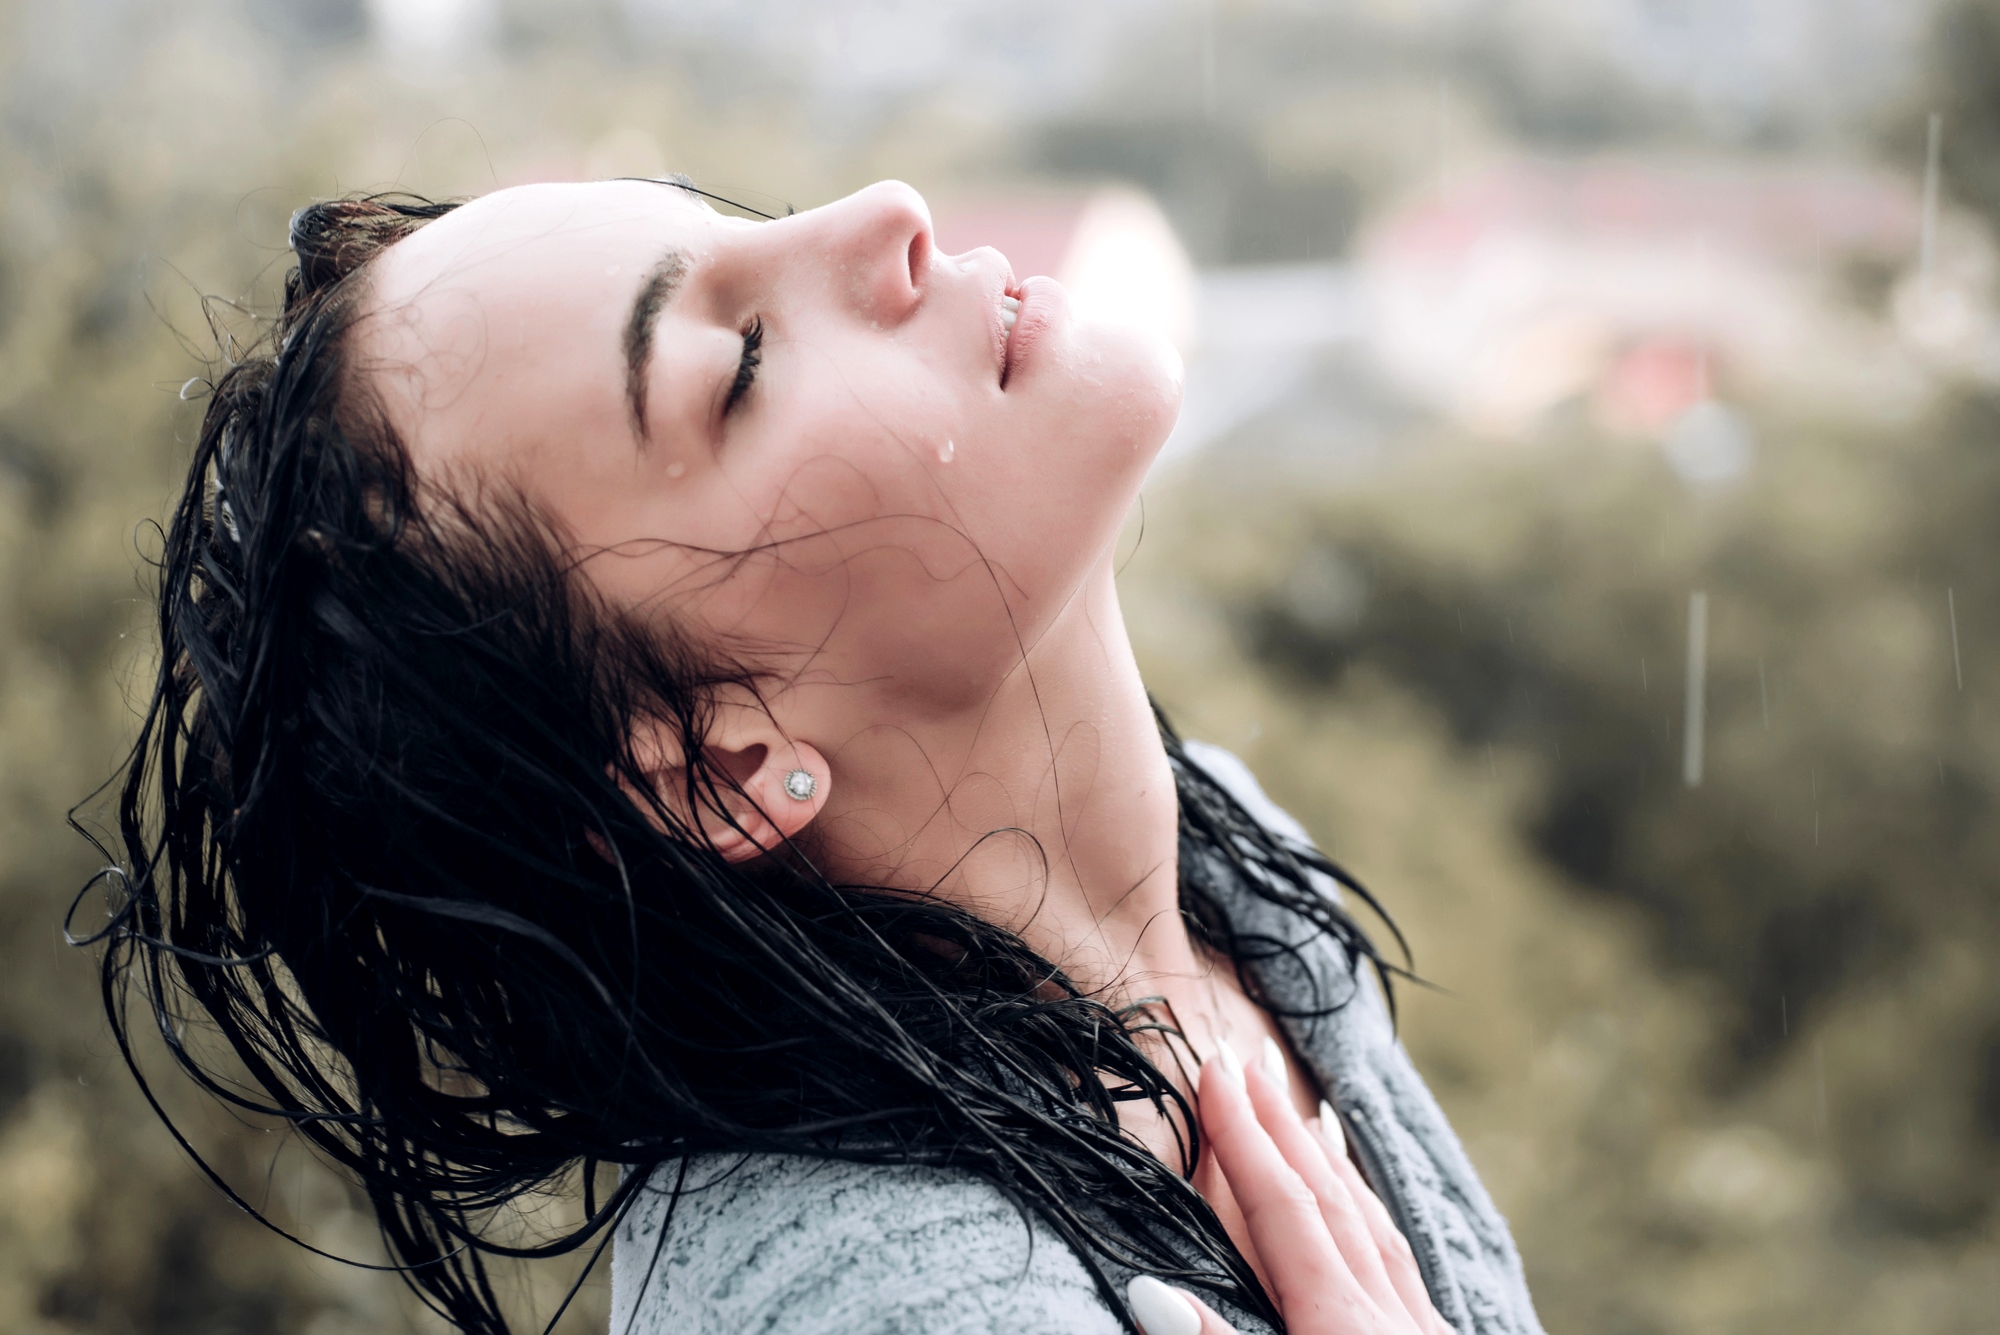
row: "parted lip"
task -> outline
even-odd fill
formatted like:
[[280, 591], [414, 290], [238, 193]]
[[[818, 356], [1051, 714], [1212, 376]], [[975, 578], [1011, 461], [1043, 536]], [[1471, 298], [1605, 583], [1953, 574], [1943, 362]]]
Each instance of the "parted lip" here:
[[1015, 324], [1011, 326], [1005, 318], [1005, 299], [1010, 297], [1020, 302], [1020, 286], [1003, 256], [999, 283], [993, 295], [991, 306], [993, 324], [998, 340], [997, 351], [1001, 385], [1003, 389], [1011, 366], [1011, 347], [1014, 328], [1018, 327], [1018, 309]]
[[1003, 391], [1014, 374], [1026, 364], [1066, 307], [1066, 297], [1056, 280], [1043, 276], [1031, 276], [1004, 293], [1016, 298], [1021, 304], [1012, 329], [1006, 336], [1003, 347], [1001, 386]]
[[[1013, 371], [1015, 350], [1014, 337], [1020, 326], [1020, 311], [1017, 311], [1013, 324], [1009, 326], [1003, 320], [1002, 325], [1001, 368], [1000, 379], [1001, 389], [1005, 389]], [[1003, 293], [1020, 300], [1020, 293], [1016, 290]], [[1025, 310], [1025, 302], [1022, 302], [1022, 310]]]

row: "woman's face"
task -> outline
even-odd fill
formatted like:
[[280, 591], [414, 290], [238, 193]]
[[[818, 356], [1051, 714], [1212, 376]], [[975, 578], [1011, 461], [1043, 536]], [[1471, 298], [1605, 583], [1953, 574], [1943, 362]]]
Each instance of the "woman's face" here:
[[[1050, 627], [1101, 563], [1179, 404], [1179, 367], [1171, 349], [1133, 330], [1075, 324], [1060, 285], [1045, 277], [1018, 282], [997, 251], [936, 255], [924, 200], [900, 183], [883, 183], [821, 208], [767, 223], [724, 216], [672, 184], [612, 182], [513, 188], [478, 199], [386, 250], [372, 275], [373, 316], [360, 327], [357, 364], [380, 394], [426, 485], [486, 480], [518, 486], [566, 530], [598, 587], [618, 603], [673, 622], [790, 683], [788, 713], [840, 745], [838, 716], [888, 694], [901, 712], [976, 706]], [[1007, 297], [1021, 303], [1010, 332]]]

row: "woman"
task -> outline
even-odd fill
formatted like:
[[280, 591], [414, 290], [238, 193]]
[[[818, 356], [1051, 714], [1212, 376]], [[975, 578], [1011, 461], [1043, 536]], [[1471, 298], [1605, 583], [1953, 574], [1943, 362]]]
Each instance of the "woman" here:
[[[1074, 323], [1057, 283], [1015, 278], [995, 251], [938, 256], [922, 199], [894, 183], [779, 221], [724, 217], [683, 181], [505, 189], [460, 207], [376, 198], [312, 206], [293, 222], [298, 265], [270, 346], [217, 381], [162, 563], [160, 679], [123, 791], [124, 895], [107, 930], [106, 991], [122, 1043], [135, 980], [180, 1062], [223, 1100], [276, 1111], [367, 1186], [403, 1274], [463, 1330], [505, 1330], [483, 1257], [604, 1247], [614, 1235], [614, 1331], [880, 1331], [1537, 1332], [1507, 1232], [1398, 1045], [1362, 962], [1385, 968], [1338, 903], [1338, 873], [1225, 753], [1180, 744], [1149, 705], [1120, 619], [1110, 564], [1115, 533], [1178, 407], [1172, 353], [1137, 333]], [[533, 1248], [504, 1246], [494, 1214], [581, 1178], [586, 1222]], [[181, 1040], [190, 1012], [225, 1039], [240, 1070]]]

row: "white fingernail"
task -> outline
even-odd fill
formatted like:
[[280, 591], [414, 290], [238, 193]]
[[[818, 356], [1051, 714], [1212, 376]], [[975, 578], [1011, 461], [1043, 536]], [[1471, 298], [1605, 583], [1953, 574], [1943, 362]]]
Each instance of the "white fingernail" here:
[[1133, 1315], [1146, 1335], [1199, 1335], [1201, 1320], [1199, 1313], [1186, 1297], [1157, 1278], [1141, 1274], [1128, 1284], [1127, 1299]]
[[1215, 1057], [1222, 1074], [1240, 1085], [1244, 1079], [1244, 1068], [1239, 1056], [1226, 1039], [1218, 1039]]
[[1322, 1100], [1319, 1106], [1319, 1121], [1322, 1135], [1336, 1159], [1347, 1157], [1344, 1132], [1337, 1113], [1328, 1101]]
[[1287, 1067], [1281, 1047], [1273, 1038], [1267, 1035], [1263, 1041], [1261, 1053], [1263, 1068], [1268, 1075], [1282, 1086], [1288, 1083]]

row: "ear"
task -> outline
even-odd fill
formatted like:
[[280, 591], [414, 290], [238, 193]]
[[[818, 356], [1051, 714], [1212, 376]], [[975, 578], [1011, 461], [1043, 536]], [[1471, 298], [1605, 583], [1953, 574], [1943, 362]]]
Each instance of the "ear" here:
[[801, 832], [824, 807], [832, 782], [829, 763], [812, 744], [786, 736], [762, 706], [726, 704], [717, 708], [701, 752], [714, 786], [692, 792], [680, 742], [663, 724], [651, 723], [635, 741], [635, 751], [663, 800], [691, 827], [699, 826], [722, 857], [732, 862], [746, 861], [775, 849]]

